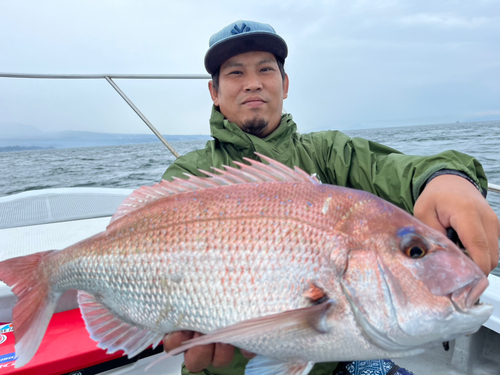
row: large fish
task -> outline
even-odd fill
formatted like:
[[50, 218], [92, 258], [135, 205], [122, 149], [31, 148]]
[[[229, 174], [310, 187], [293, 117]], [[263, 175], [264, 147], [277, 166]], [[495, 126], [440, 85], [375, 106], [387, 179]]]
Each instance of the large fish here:
[[49, 251], [0, 262], [0, 279], [10, 285], [19, 299], [12, 312], [16, 340], [17, 368], [29, 362], [37, 350], [59, 297], [68, 289], [79, 289], [79, 305], [91, 337], [110, 352], [122, 350], [131, 357], [152, 344], [158, 344], [166, 332], [192, 330], [208, 334], [186, 343], [173, 354], [197, 344], [225, 342], [259, 354], [247, 367], [247, 374], [306, 374], [315, 362], [355, 360], [405, 356], [420, 353], [428, 343], [447, 340], [476, 331], [492, 314], [492, 306], [475, 304], [489, 283], [483, 272], [442, 234], [424, 225], [397, 207], [366, 192], [323, 184], [299, 169], [294, 170], [262, 156], [270, 165], [252, 161], [251, 166], [243, 164], [207, 178], [192, 177], [138, 189], [119, 208], [105, 231], [60, 251]]

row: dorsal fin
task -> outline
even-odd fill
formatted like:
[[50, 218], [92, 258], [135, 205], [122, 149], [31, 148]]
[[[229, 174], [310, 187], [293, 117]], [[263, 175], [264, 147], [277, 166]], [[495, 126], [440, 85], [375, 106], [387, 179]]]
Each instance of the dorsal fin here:
[[273, 159], [258, 153], [255, 153], [262, 159], [270, 164], [267, 164], [246, 158], [243, 159], [251, 164], [249, 165], [238, 162], [234, 162], [239, 168], [224, 166], [224, 170], [212, 168], [215, 173], [199, 170], [208, 176], [203, 178], [186, 174], [189, 178], [187, 179], [182, 179], [174, 177], [173, 181], [163, 181], [152, 186], [143, 186], [133, 192], [130, 196], [125, 199], [111, 218], [110, 225], [118, 219], [156, 200], [172, 195], [207, 188], [248, 183], [277, 182], [290, 181], [303, 182], [315, 184], [322, 184], [317, 178], [309, 175], [298, 167], [293, 170], [285, 165]]

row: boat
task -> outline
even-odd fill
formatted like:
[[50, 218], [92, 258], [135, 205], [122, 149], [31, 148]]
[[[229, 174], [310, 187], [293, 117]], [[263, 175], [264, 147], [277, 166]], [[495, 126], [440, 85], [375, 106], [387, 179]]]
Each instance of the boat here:
[[[59, 188], [30, 191], [0, 198], [0, 260], [47, 250], [61, 249], [104, 230], [118, 206], [134, 189], [94, 188]], [[0, 284], [0, 353], [0, 375], [9, 373], [24, 374], [143, 374], [146, 367], [158, 359], [162, 350], [161, 344], [157, 349], [150, 348], [135, 358], [129, 359], [120, 353], [106, 354], [89, 338], [77, 309], [76, 291], [69, 291], [60, 299], [53, 319], [39, 350], [32, 361], [20, 369], [14, 369], [15, 353], [1, 351], [4, 347], [12, 348], [13, 339], [11, 322], [13, 306], [16, 298], [5, 284]], [[434, 347], [417, 356], [393, 359], [398, 365], [411, 371], [416, 375], [439, 375], [500, 374], [500, 277], [492, 274], [488, 277], [490, 284], [480, 301], [494, 305], [494, 313], [477, 333], [459, 338], [445, 345]], [[177, 157], [176, 153], [147, 119], [114, 82], [112, 78], [137, 79], [209, 79], [209, 75], [158, 75], [154, 76], [140, 75], [28, 75], [0, 73], [0, 77], [76, 79], [106, 79], [130, 106]], [[150, 368], [147, 375], [164, 374], [169, 375], [180, 374], [182, 355], [168, 359]], [[500, 194], [500, 186], [489, 184], [490, 192]]]

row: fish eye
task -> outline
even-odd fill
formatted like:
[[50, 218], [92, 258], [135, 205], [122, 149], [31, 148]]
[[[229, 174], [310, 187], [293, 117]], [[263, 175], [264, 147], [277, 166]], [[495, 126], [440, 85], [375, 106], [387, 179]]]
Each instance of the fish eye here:
[[417, 234], [412, 233], [403, 237], [400, 245], [401, 249], [406, 256], [413, 259], [419, 259], [423, 257], [427, 254], [429, 247], [427, 243], [424, 238]]
[[425, 254], [424, 250], [421, 247], [417, 246], [413, 246], [407, 250], [407, 255], [412, 258], [415, 259], [417, 259], [423, 257]]

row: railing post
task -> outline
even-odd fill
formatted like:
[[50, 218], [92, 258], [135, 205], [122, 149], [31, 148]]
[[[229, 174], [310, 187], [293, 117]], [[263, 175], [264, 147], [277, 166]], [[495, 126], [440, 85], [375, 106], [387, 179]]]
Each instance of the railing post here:
[[160, 140], [170, 151], [177, 159], [180, 155], [176, 151], [165, 139], [157, 130], [152, 124], [141, 112], [133, 103], [124, 93], [111, 78], [107, 76], [104, 77], [110, 84], [135, 112]]
[[500, 194], [500, 185], [496, 185], [489, 183], [488, 184], [488, 190], [493, 192], [498, 193]]

